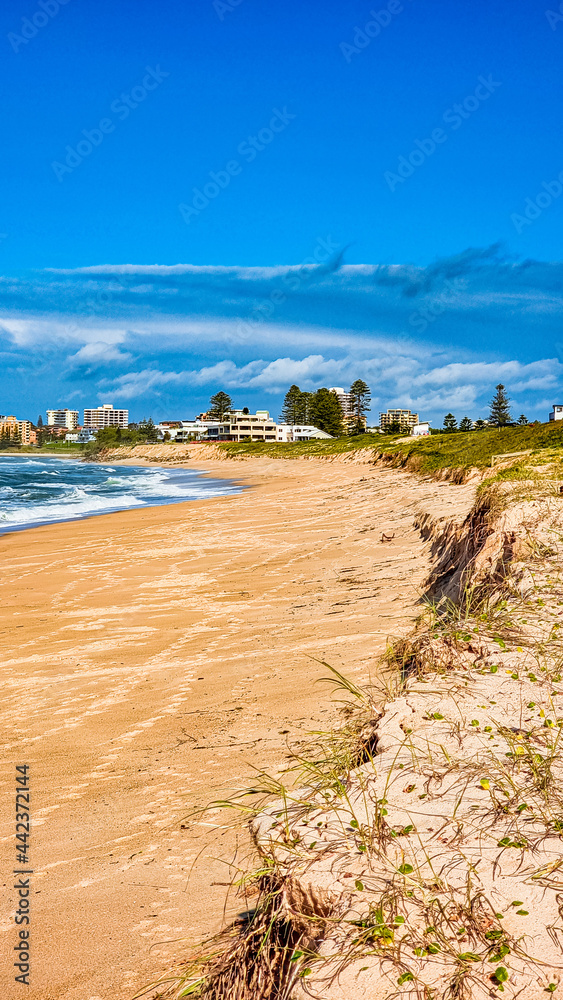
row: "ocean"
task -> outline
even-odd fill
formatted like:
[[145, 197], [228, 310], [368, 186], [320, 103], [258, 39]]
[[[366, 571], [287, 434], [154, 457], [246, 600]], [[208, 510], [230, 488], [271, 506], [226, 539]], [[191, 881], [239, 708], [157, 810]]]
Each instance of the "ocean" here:
[[218, 480], [205, 476], [196, 470], [155, 468], [139, 466], [115, 467], [109, 464], [83, 463], [79, 460], [27, 455], [23, 456], [0, 455], [0, 533], [62, 521], [84, 518], [114, 511], [150, 506], [157, 506], [232, 494], [240, 491], [241, 487], [227, 480]]

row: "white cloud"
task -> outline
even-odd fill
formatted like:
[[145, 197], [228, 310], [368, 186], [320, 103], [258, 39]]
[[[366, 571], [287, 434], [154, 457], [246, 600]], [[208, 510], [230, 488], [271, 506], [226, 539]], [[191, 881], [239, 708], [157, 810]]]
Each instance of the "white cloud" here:
[[359, 362], [356, 357], [332, 358], [321, 355], [310, 355], [302, 359], [285, 357], [272, 361], [258, 360], [239, 366], [229, 358], [210, 366], [177, 372], [148, 369], [130, 372], [99, 383], [103, 396], [110, 392], [122, 399], [131, 399], [152, 393], [160, 398], [163, 391], [170, 393], [174, 387], [185, 386], [249, 390], [261, 390], [269, 394], [281, 394], [294, 382], [304, 389], [314, 390], [322, 385], [349, 384], [359, 373], [371, 384], [373, 397], [372, 411], [400, 404], [419, 411], [472, 410], [485, 389], [489, 396], [498, 380], [520, 378], [517, 384], [523, 390], [546, 387], [557, 384], [556, 370], [563, 367], [551, 358], [524, 365], [517, 361], [490, 363], [454, 363], [425, 371], [419, 358], [399, 357], [383, 364], [381, 358], [369, 358]]
[[23, 318], [12, 316], [0, 317], [0, 327], [8, 334], [14, 345], [20, 348], [27, 348], [49, 344], [63, 346], [78, 343], [86, 344], [93, 343], [120, 344], [124, 342], [128, 335], [127, 327], [117, 327], [110, 321], [94, 323], [83, 317], [70, 315], [64, 319], [56, 317], [43, 318], [41, 317]]
[[185, 373], [164, 372], [148, 369], [135, 372], [130, 372], [113, 379], [101, 379], [98, 384], [100, 391], [98, 395], [100, 399], [107, 396], [110, 392], [118, 395], [120, 400], [139, 398], [152, 393], [158, 394], [162, 387], [169, 386], [186, 382]]
[[131, 355], [127, 352], [121, 351], [116, 345], [103, 341], [94, 341], [83, 346], [73, 355], [69, 356], [69, 362], [82, 365], [89, 365], [93, 366], [98, 365], [107, 364], [113, 361], [120, 362], [126, 362], [131, 360]]
[[[495, 384], [503, 381], [511, 396], [527, 398], [526, 408], [541, 407], [547, 397], [562, 395], [563, 366], [557, 356], [563, 312], [563, 264], [506, 262], [493, 247], [468, 251], [429, 267], [357, 265], [308, 272], [307, 280], [295, 281], [300, 265], [268, 267], [202, 267], [191, 265], [107, 265], [43, 272], [27, 278], [0, 278], [0, 336], [7, 385], [13, 372], [37, 394], [98, 392], [103, 399], [109, 392], [147, 413], [156, 404], [187, 412], [209, 392], [223, 386], [240, 402], [271, 404], [294, 382], [309, 390], [324, 385], [347, 385], [359, 375], [371, 385], [375, 409], [402, 404], [436, 416], [450, 409], [469, 410], [471, 416], [484, 415]], [[423, 336], [415, 335], [410, 317], [435, 301], [441, 304]]]
[[454, 385], [460, 382], [469, 380], [479, 384], [490, 384], [496, 381], [511, 380], [518, 379], [523, 389], [528, 383], [537, 380], [542, 384], [546, 384], [545, 379], [550, 379], [549, 385], [563, 374], [563, 365], [556, 359], [543, 359], [529, 364], [522, 364], [515, 360], [503, 362], [481, 362], [455, 363], [435, 368], [417, 376], [416, 383], [420, 385], [428, 384], [439, 385]]

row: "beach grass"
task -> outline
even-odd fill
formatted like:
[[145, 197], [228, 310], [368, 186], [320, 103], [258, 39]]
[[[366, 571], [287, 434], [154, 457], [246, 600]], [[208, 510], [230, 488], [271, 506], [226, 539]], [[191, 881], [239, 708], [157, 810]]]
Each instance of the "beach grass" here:
[[[488, 468], [495, 456], [530, 450], [543, 462], [563, 460], [563, 422], [500, 428], [488, 428], [476, 431], [438, 434], [419, 439], [383, 435], [367, 434], [334, 439], [291, 443], [269, 442], [223, 442], [218, 445], [232, 457], [241, 455], [292, 458], [310, 455], [319, 457], [370, 449], [397, 465], [406, 465], [414, 471], [429, 474], [448, 469]], [[533, 459], [533, 455], [526, 457], [526, 466]]]
[[12, 453], [16, 455], [23, 454], [32, 454], [36, 456], [47, 455], [67, 456], [72, 457], [83, 455], [84, 450], [84, 446], [76, 444], [66, 444], [65, 442], [49, 443], [44, 445], [40, 448], [33, 446], [24, 446]]
[[[252, 880], [259, 896], [246, 915], [200, 951], [163, 996], [192, 996], [207, 1000], [290, 999], [308, 978], [326, 990], [355, 963], [366, 962], [360, 969], [401, 988], [385, 995], [429, 998], [438, 995], [423, 979], [424, 974], [450, 977], [444, 996], [464, 998], [510, 990], [510, 996], [537, 997], [521, 985], [532, 978], [546, 994], [556, 990], [550, 958], [529, 951], [529, 943], [513, 932], [514, 917], [530, 917], [533, 903], [557, 892], [560, 861], [545, 848], [563, 832], [563, 787], [559, 765], [563, 720], [556, 715], [563, 658], [557, 632], [563, 595], [556, 542], [561, 536], [549, 501], [531, 535], [529, 509], [522, 508], [517, 529], [527, 546], [527, 564], [531, 582], [522, 593], [508, 563], [501, 580], [492, 569], [480, 588], [469, 578], [457, 601], [427, 597], [413, 632], [389, 646], [383, 662], [396, 673], [388, 714], [373, 691], [361, 688], [322, 660], [335, 694], [350, 712], [341, 731], [315, 734], [306, 749], [301, 746], [281, 775], [259, 775], [256, 782], [229, 801], [211, 804], [255, 814], [254, 834], [260, 850], [260, 878]], [[416, 779], [425, 781], [420, 799], [450, 795], [452, 812], [442, 814], [441, 839], [423, 837], [414, 824], [394, 826], [389, 815], [401, 815], [401, 796], [413, 793]], [[393, 699], [407, 692], [419, 703], [417, 729], [397, 727]], [[497, 486], [489, 486], [491, 529], [482, 539], [474, 538], [471, 522], [465, 525], [472, 560], [490, 533], [506, 531], [495, 522]], [[354, 879], [340, 897], [322, 889], [328, 851], [331, 875]], [[522, 692], [514, 700], [514, 717], [503, 717], [496, 703], [511, 704], [505, 685], [514, 683]], [[548, 441], [549, 460], [538, 462], [538, 480], [557, 458], [558, 438], [554, 433]], [[503, 880], [513, 880], [501, 907], [494, 874], [504, 865]], [[444, 854], [449, 873], [466, 864], [466, 875], [450, 882], [437, 870]], [[506, 486], [513, 504], [522, 504], [519, 484]], [[533, 718], [519, 718], [530, 691], [536, 700], [527, 704]], [[485, 843], [480, 879], [473, 859]], [[479, 825], [475, 819], [475, 788], [482, 797]], [[487, 497], [483, 492], [473, 512], [477, 521]], [[331, 831], [319, 848], [317, 828]], [[510, 850], [520, 852], [513, 868]], [[538, 490], [525, 500], [540, 501]], [[428, 739], [434, 725], [441, 735]], [[451, 720], [445, 708], [457, 706]]]

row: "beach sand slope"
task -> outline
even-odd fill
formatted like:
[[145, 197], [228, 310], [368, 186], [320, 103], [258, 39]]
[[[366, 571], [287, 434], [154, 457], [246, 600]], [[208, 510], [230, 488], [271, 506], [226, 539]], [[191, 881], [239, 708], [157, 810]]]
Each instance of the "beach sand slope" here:
[[[314, 684], [327, 671], [314, 659], [325, 660], [360, 684], [367, 682], [388, 638], [407, 631], [419, 610], [420, 587], [429, 570], [429, 548], [413, 525], [414, 510], [421, 507], [459, 519], [470, 508], [475, 488], [432, 482], [354, 462], [251, 460], [233, 463], [199, 460], [196, 465], [213, 475], [233, 478], [249, 487], [238, 495], [112, 514], [1, 536], [2, 570], [0, 607], [2, 751], [2, 859], [6, 882], [0, 914], [3, 953], [2, 998], [20, 998], [23, 987], [12, 979], [16, 893], [13, 889], [15, 765], [30, 763], [33, 808], [31, 921], [32, 994], [46, 1000], [125, 1000], [185, 955], [188, 945], [221, 927], [233, 866], [248, 848], [248, 833], [217, 828], [214, 816], [183, 821], [194, 807], [227, 795], [248, 782], [254, 768], [275, 770], [285, 762], [288, 741], [294, 744], [309, 731], [340, 723], [327, 686]], [[237, 900], [229, 896], [225, 915], [236, 913]]]

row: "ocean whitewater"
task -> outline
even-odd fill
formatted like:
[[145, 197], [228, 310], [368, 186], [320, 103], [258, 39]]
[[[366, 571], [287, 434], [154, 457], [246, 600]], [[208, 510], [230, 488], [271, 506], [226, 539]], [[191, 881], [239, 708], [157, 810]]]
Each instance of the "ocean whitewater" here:
[[0, 456], [0, 533], [121, 510], [183, 502], [239, 492], [241, 488], [226, 480], [216, 480], [206, 477], [196, 470], [186, 469], [164, 469], [144, 467], [115, 467], [111, 465], [83, 463], [77, 460], [27, 455], [23, 456]]

